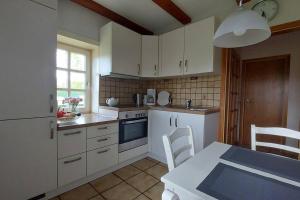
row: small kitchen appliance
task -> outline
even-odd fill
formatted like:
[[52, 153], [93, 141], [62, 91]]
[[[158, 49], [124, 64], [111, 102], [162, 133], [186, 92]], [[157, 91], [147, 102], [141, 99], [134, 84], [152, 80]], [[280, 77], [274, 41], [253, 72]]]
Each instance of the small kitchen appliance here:
[[154, 89], [147, 89], [147, 96], [146, 105], [155, 105], [156, 103], [156, 90]]

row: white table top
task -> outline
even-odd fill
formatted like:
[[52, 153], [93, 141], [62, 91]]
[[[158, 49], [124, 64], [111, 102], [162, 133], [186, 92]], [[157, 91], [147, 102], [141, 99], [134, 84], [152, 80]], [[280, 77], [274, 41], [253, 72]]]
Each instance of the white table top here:
[[198, 186], [209, 174], [216, 166], [218, 163], [222, 163], [247, 171], [278, 180], [287, 183], [300, 187], [300, 183], [268, 173], [257, 170], [227, 161], [219, 158], [220, 156], [228, 150], [232, 146], [222, 143], [214, 142], [206, 148], [187, 161], [176, 168], [161, 178], [162, 182], [163, 182], [175, 188], [177, 187], [186, 192], [194, 198], [199, 200], [203, 199], [212, 200], [216, 199], [196, 189]]

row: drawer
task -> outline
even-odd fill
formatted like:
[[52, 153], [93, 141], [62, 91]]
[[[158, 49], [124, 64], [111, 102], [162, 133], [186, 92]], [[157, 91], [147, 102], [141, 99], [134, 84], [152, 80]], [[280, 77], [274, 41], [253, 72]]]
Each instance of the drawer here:
[[111, 134], [103, 136], [87, 139], [87, 150], [89, 151], [94, 149], [108, 146], [114, 144], [118, 144], [118, 134], [116, 133], [112, 134]]
[[62, 159], [58, 160], [58, 185], [59, 187], [80, 179], [86, 177], [86, 153], [81, 153], [83, 154], [80, 154]]
[[119, 125], [118, 123], [115, 123], [111, 124], [105, 124], [97, 126], [88, 127], [87, 130], [87, 138], [90, 138], [97, 137], [114, 133], [118, 133]]
[[118, 161], [118, 146], [117, 144], [106, 147], [97, 149], [87, 152], [87, 175], [90, 175], [102, 170], [106, 169], [115, 165], [117, 165]]
[[86, 130], [85, 128], [82, 128], [78, 129], [73, 129], [69, 130], [61, 131], [58, 132], [58, 158], [62, 158], [66, 157], [85, 152], [86, 150]]

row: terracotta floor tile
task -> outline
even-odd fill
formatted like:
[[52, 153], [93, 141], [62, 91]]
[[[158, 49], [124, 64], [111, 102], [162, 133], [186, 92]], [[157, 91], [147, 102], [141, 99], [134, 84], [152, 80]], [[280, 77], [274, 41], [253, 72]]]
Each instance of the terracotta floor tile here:
[[159, 183], [145, 192], [144, 195], [145, 195], [151, 199], [154, 200], [161, 200], [161, 196], [164, 190], [164, 184], [161, 182]]
[[109, 174], [95, 180], [91, 182], [90, 182], [93, 187], [100, 193], [105, 191], [122, 182], [122, 180], [115, 175], [113, 174]]
[[163, 166], [167, 168], [168, 168], [168, 165], [164, 163], [160, 162], [159, 161], [159, 165]]
[[133, 200], [151, 200], [149, 198], [142, 194], [142, 195], [139, 196], [135, 199]]
[[87, 184], [86, 184], [72, 190], [61, 195], [60, 194], [60, 199], [63, 200], [87, 200], [97, 195], [98, 194], [91, 185]]
[[150, 157], [147, 157], [145, 158], [156, 163], [159, 163], [159, 161]]
[[146, 169], [146, 173], [147, 173], [156, 178], [157, 178], [159, 181], [161, 177], [167, 173], [168, 173], [168, 169], [165, 167], [161, 165], [156, 165], [152, 167], [147, 170]]
[[90, 199], [91, 200], [104, 200], [104, 198], [99, 195], [97, 196]]
[[101, 193], [107, 200], [132, 200], [139, 196], [141, 193], [139, 192], [131, 186], [124, 182], [120, 184], [105, 192]]
[[126, 166], [114, 172], [113, 173], [118, 176], [124, 180], [128, 179], [129, 178], [142, 172], [142, 171], [130, 165], [129, 165], [127, 166]]
[[135, 188], [139, 191], [141, 192], [145, 192], [147, 189], [151, 188], [151, 187], [159, 182], [160, 181], [147, 174], [143, 172], [127, 180], [126, 182]]
[[155, 165], [156, 163], [150, 160], [146, 159], [141, 159], [143, 160], [140, 160], [132, 164], [133, 166], [143, 171]]

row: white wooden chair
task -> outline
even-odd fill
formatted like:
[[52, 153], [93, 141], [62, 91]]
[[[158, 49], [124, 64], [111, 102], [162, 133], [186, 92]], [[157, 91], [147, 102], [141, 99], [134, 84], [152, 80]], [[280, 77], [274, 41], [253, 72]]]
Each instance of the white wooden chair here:
[[[173, 170], [176, 167], [195, 155], [194, 144], [193, 139], [193, 135], [191, 127], [187, 126], [186, 128], [178, 128], [175, 130], [169, 135], [164, 135], [163, 138], [163, 142], [165, 150], [167, 161], [169, 171]], [[184, 142], [181, 140], [184, 139], [184, 137], [188, 140]], [[180, 160], [177, 159], [180, 157]]]
[[252, 150], [256, 150], [256, 146], [267, 147], [275, 148], [277, 149], [284, 150], [295, 153], [300, 154], [300, 149], [295, 147], [287, 146], [282, 144], [278, 144], [269, 142], [260, 142], [256, 140], [256, 136], [257, 134], [262, 135], [270, 135], [286, 137], [298, 140], [300, 140], [300, 132], [285, 128], [281, 128], [265, 127], [264, 128], [260, 127], [256, 127], [255, 125], [251, 125], [251, 148]]

